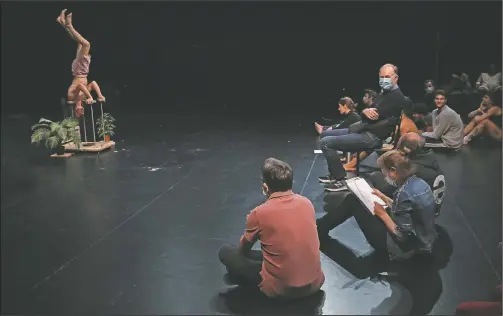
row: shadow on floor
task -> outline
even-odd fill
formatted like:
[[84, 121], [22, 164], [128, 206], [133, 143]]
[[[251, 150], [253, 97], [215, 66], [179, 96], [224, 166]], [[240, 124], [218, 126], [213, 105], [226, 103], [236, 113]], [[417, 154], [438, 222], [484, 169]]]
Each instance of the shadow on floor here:
[[249, 288], [236, 286], [225, 293], [225, 295], [219, 295], [216, 301], [216, 310], [222, 313], [229, 313], [241, 315], [321, 315], [323, 306], [325, 301], [325, 291], [320, 291], [308, 297], [300, 299], [287, 301], [274, 300], [267, 297], [257, 288]]
[[[390, 264], [387, 259], [380, 256], [375, 252], [363, 257], [359, 257], [350, 249], [335, 239], [330, 238], [324, 239], [321, 245], [321, 251], [357, 278], [362, 279], [368, 278], [393, 283], [397, 283], [409, 291], [412, 301], [412, 306], [407, 315], [425, 315], [429, 313], [439, 298], [442, 291], [442, 283], [439, 272], [447, 266], [453, 251], [453, 243], [446, 230], [439, 226], [435, 225], [439, 236], [434, 248], [433, 255], [416, 257], [412, 260]], [[393, 294], [372, 310], [371, 314], [375, 315], [384, 314], [392, 315], [397, 314], [403, 314], [404, 306], [392, 306], [392, 302], [396, 302], [395, 295], [401, 296], [401, 293], [393, 292]], [[387, 276], [379, 275], [379, 272], [388, 272]]]

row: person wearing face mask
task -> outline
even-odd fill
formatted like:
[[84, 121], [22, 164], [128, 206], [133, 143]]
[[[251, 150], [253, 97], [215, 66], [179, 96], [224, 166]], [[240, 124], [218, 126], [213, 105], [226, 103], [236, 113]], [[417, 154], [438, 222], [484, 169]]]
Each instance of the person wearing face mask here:
[[390, 63], [382, 66], [379, 72], [379, 83], [382, 89], [381, 93], [375, 98], [370, 106], [362, 111], [362, 119], [361, 123], [352, 125], [347, 129], [340, 129], [334, 130], [331, 136], [323, 137], [320, 141], [320, 147], [327, 161], [329, 173], [327, 176], [319, 177], [319, 182], [338, 187], [344, 186], [340, 181], [346, 178], [346, 171], [342, 165], [341, 158], [338, 152], [346, 152], [367, 150], [370, 152], [375, 149], [382, 147], [383, 140], [390, 136], [395, 128], [402, 112], [409, 104], [397, 84], [398, 80], [398, 68]]
[[463, 134], [464, 125], [458, 113], [453, 110], [446, 104], [447, 100], [446, 93], [442, 90], [438, 90], [434, 93], [436, 109], [432, 113], [432, 125], [433, 131], [429, 132], [423, 132], [422, 135], [426, 141], [425, 147], [432, 148], [447, 148], [455, 150], [459, 150], [463, 144], [464, 132]]
[[[410, 132], [401, 136], [397, 144], [397, 149], [407, 157], [413, 165], [415, 169], [415, 175], [419, 178], [424, 180], [430, 187], [434, 195], [436, 207], [435, 210], [435, 215], [438, 216], [440, 212], [446, 189], [446, 181], [445, 176], [439, 165], [435, 155], [431, 150], [424, 150], [425, 140], [417, 133]], [[388, 196], [392, 196], [397, 189], [396, 184], [388, 178], [387, 179], [381, 171], [377, 171], [370, 174], [369, 181], [373, 187]]]
[[[267, 197], [267, 201], [250, 212], [246, 220], [246, 228], [238, 247], [226, 246], [220, 249], [219, 256], [221, 263], [226, 266], [228, 273], [228, 280], [236, 285], [258, 287], [267, 297], [276, 297], [286, 299], [295, 299], [313, 294], [319, 290], [323, 284], [325, 279], [321, 266], [318, 235], [316, 227], [314, 206], [308, 199], [292, 192], [293, 178], [292, 168], [285, 162], [272, 158], [267, 158], [262, 168], [262, 193]], [[256, 241], [260, 241], [261, 251], [250, 250]]]
[[338, 107], [339, 113], [343, 116], [343, 120], [338, 124], [331, 126], [323, 126], [316, 122], [315, 123], [315, 128], [318, 133], [323, 137], [329, 135], [331, 130], [343, 128], [347, 128], [354, 123], [362, 120], [359, 114], [355, 112], [355, 104], [351, 98], [347, 97], [342, 97], [338, 103]]
[[378, 160], [378, 164], [388, 181], [396, 185], [397, 189], [392, 198], [390, 198], [378, 190], [374, 189], [373, 194], [379, 197], [386, 203], [386, 208], [375, 202], [373, 215], [352, 193], [345, 199], [338, 212], [329, 212], [317, 221], [319, 237], [322, 243], [328, 238], [329, 231], [354, 216], [359, 226], [370, 245], [383, 256], [391, 260], [408, 259], [419, 253], [431, 253], [437, 236], [435, 228], [435, 206], [434, 197], [429, 185], [423, 180], [415, 176], [413, 165], [403, 153], [397, 150], [392, 150], [382, 155]]

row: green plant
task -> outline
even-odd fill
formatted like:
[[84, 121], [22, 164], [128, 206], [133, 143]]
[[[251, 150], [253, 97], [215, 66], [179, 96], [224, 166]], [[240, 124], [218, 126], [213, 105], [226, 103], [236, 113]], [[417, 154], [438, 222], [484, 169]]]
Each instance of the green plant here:
[[31, 127], [32, 132], [31, 137], [31, 143], [39, 144], [43, 141], [48, 149], [53, 150], [58, 147], [60, 147], [67, 143], [73, 142], [77, 148], [80, 148], [81, 142], [80, 136], [76, 129], [79, 124], [76, 119], [69, 117], [59, 122], [55, 122], [42, 118], [39, 121], [39, 122]]
[[98, 135], [103, 138], [105, 135], [109, 136], [113, 136], [114, 134], [114, 130], [116, 126], [114, 125], [115, 119], [116, 118], [112, 117], [109, 113], [104, 113], [103, 115], [103, 119], [101, 118], [98, 119], [96, 125], [97, 123], [98, 131]]

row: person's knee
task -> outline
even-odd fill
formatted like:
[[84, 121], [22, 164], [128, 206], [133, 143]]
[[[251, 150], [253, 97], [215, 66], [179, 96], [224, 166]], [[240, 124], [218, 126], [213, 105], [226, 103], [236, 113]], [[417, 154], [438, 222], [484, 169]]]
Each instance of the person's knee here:
[[228, 261], [229, 256], [234, 250], [235, 252], [237, 248], [236, 247], [228, 246], [224, 246], [220, 248], [218, 255], [220, 262], [225, 265]]
[[89, 48], [91, 47], [91, 43], [89, 41], [85, 40], [83, 40], [81, 44], [83, 47]]
[[323, 137], [325, 138], [321, 138], [320, 141], [320, 147], [323, 151], [324, 150], [328, 149], [328, 142], [327, 137]]

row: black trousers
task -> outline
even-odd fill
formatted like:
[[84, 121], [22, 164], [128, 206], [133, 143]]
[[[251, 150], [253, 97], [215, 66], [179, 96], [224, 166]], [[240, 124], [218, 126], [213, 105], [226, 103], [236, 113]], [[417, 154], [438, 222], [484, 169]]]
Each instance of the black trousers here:
[[353, 194], [347, 194], [347, 192], [335, 192], [327, 194], [345, 194], [344, 201], [332, 209], [327, 204], [325, 207], [327, 214], [317, 220], [318, 231], [321, 239], [325, 238], [328, 234], [329, 231], [346, 221], [348, 219], [354, 216], [358, 224], [369, 244], [377, 251], [387, 253], [387, 237], [388, 231], [381, 219], [369, 212]]
[[227, 269], [230, 280], [235, 284], [243, 286], [257, 286], [262, 282], [262, 278], [260, 274], [262, 268], [263, 258], [261, 250], [252, 250], [246, 255], [243, 254], [238, 247], [232, 246], [223, 246], [219, 252], [219, 258], [221, 262]]

